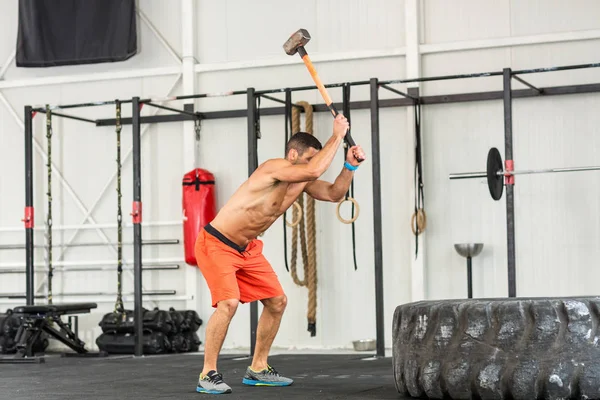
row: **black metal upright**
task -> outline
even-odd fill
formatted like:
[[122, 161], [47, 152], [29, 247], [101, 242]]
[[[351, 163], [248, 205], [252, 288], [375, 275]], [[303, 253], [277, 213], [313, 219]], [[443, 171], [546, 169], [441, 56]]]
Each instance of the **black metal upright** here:
[[383, 283], [383, 264], [382, 241], [382, 224], [381, 191], [380, 144], [379, 137], [379, 112], [378, 81], [377, 77], [370, 80], [370, 100], [371, 122], [372, 169], [373, 199], [373, 218], [374, 240], [374, 260], [375, 282], [376, 329], [376, 348], [378, 357], [385, 357], [385, 337]]
[[[248, 177], [252, 174], [258, 166], [257, 136], [256, 123], [256, 109], [255, 88], [247, 88], [247, 116], [248, 138]], [[257, 327], [258, 323], [258, 305], [256, 301], [250, 304], [250, 355], [253, 356], [255, 351]]]
[[143, 356], [143, 320], [142, 287], [142, 231], [141, 227], [142, 217], [141, 186], [141, 141], [140, 118], [140, 108], [139, 97], [133, 97], [132, 102], [132, 132], [133, 154], [133, 199], [132, 216], [134, 239], [134, 245], [133, 249], [134, 257], [134, 324], [135, 346], [134, 352], [135, 356]]
[[[513, 179], [506, 181], [506, 207], [507, 229], [507, 254], [508, 276], [508, 297], [516, 297], [516, 263], [515, 240], [515, 235], [514, 194], [514, 186]], [[503, 71], [503, 91], [504, 113], [505, 151], [505, 158], [507, 163], [512, 163], [513, 157], [512, 120], [512, 97], [511, 80], [512, 70], [506, 67]]]
[[469, 255], [467, 258], [467, 269], [468, 297], [469, 299], [473, 298], [473, 294], [472, 275], [472, 257]]
[[33, 196], [33, 144], [32, 121], [32, 106], [24, 106], [24, 129], [25, 151], [25, 209], [24, 218], [26, 241], [26, 305], [34, 305], [34, 219]]

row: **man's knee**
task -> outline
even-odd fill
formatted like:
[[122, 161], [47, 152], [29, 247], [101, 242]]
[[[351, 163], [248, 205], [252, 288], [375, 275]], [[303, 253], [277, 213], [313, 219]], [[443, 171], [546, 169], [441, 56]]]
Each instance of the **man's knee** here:
[[287, 303], [287, 297], [284, 293], [284, 295], [279, 296], [268, 299], [265, 299], [263, 302], [264, 306], [274, 313], [283, 313], [286, 307]]
[[235, 315], [237, 308], [239, 304], [239, 300], [235, 299], [226, 299], [228, 300], [223, 300], [218, 303], [217, 308], [220, 311], [224, 313], [230, 318], [231, 318]]

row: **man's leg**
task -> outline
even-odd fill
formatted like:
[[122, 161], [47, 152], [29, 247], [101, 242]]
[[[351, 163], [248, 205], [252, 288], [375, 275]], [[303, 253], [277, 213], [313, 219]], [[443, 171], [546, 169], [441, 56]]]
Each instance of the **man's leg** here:
[[275, 369], [268, 365], [267, 360], [272, 343], [279, 329], [281, 319], [287, 303], [287, 297], [284, 295], [277, 296], [262, 300], [264, 308], [258, 323], [257, 332], [257, 337], [254, 356], [251, 366], [247, 368], [246, 373], [242, 381], [245, 385], [278, 386], [288, 386], [292, 384], [294, 380], [280, 375]]
[[257, 336], [254, 356], [252, 362], [251, 369], [255, 371], [261, 371], [267, 368], [267, 360], [270, 349], [274, 339], [279, 329], [282, 316], [285, 310], [287, 303], [287, 297], [284, 295], [262, 300], [264, 306], [263, 311], [260, 317], [257, 328]]
[[211, 303], [216, 309], [207, 324], [205, 342], [205, 350], [204, 365], [195, 391], [202, 393], [216, 394], [231, 393], [232, 389], [223, 380], [223, 375], [217, 372], [217, 361], [231, 320], [236, 312], [240, 297], [240, 293], [236, 276], [238, 269], [237, 265], [243, 258], [231, 251], [231, 248], [216, 236], [203, 229], [199, 234], [195, 244], [195, 253], [198, 266], [211, 292]]
[[277, 276], [270, 264], [262, 254], [262, 241], [253, 241], [249, 246], [246, 262], [237, 274], [238, 283], [240, 290], [240, 301], [249, 302], [259, 299], [263, 303], [264, 308], [258, 323], [256, 345], [252, 364], [246, 370], [242, 383], [249, 385], [274, 386], [290, 386], [294, 380], [282, 376], [274, 369], [267, 364], [267, 360], [271, 346], [280, 326], [282, 316], [287, 304], [287, 299], [280, 284]]
[[206, 331], [204, 357], [204, 366], [201, 375], [204, 376], [211, 370], [217, 371], [217, 363], [218, 357], [228, 330], [229, 325], [237, 309], [239, 302], [237, 299], [229, 299], [218, 302], [216, 310], [210, 318], [207, 324]]

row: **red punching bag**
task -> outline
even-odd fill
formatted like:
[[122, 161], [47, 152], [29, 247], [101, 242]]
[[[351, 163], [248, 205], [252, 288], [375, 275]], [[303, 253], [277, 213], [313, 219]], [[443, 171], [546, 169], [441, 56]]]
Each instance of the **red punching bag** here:
[[197, 168], [185, 174], [182, 181], [183, 189], [182, 203], [183, 211], [183, 221], [185, 260], [187, 264], [197, 266], [194, 249], [197, 236], [201, 229], [215, 218], [216, 214], [216, 207], [215, 184], [214, 175], [206, 170]]

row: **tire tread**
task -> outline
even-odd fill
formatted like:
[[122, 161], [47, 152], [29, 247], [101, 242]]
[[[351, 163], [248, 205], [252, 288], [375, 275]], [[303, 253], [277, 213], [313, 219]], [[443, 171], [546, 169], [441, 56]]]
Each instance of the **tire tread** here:
[[434, 399], [498, 399], [503, 400], [577, 398], [600, 398], [600, 387], [591, 380], [596, 371], [600, 371], [600, 351], [598, 335], [600, 331], [600, 297], [580, 298], [480, 299], [437, 301], [424, 301], [402, 305], [395, 309], [393, 332], [393, 362], [396, 385], [399, 393], [416, 397], [424, 396]]

